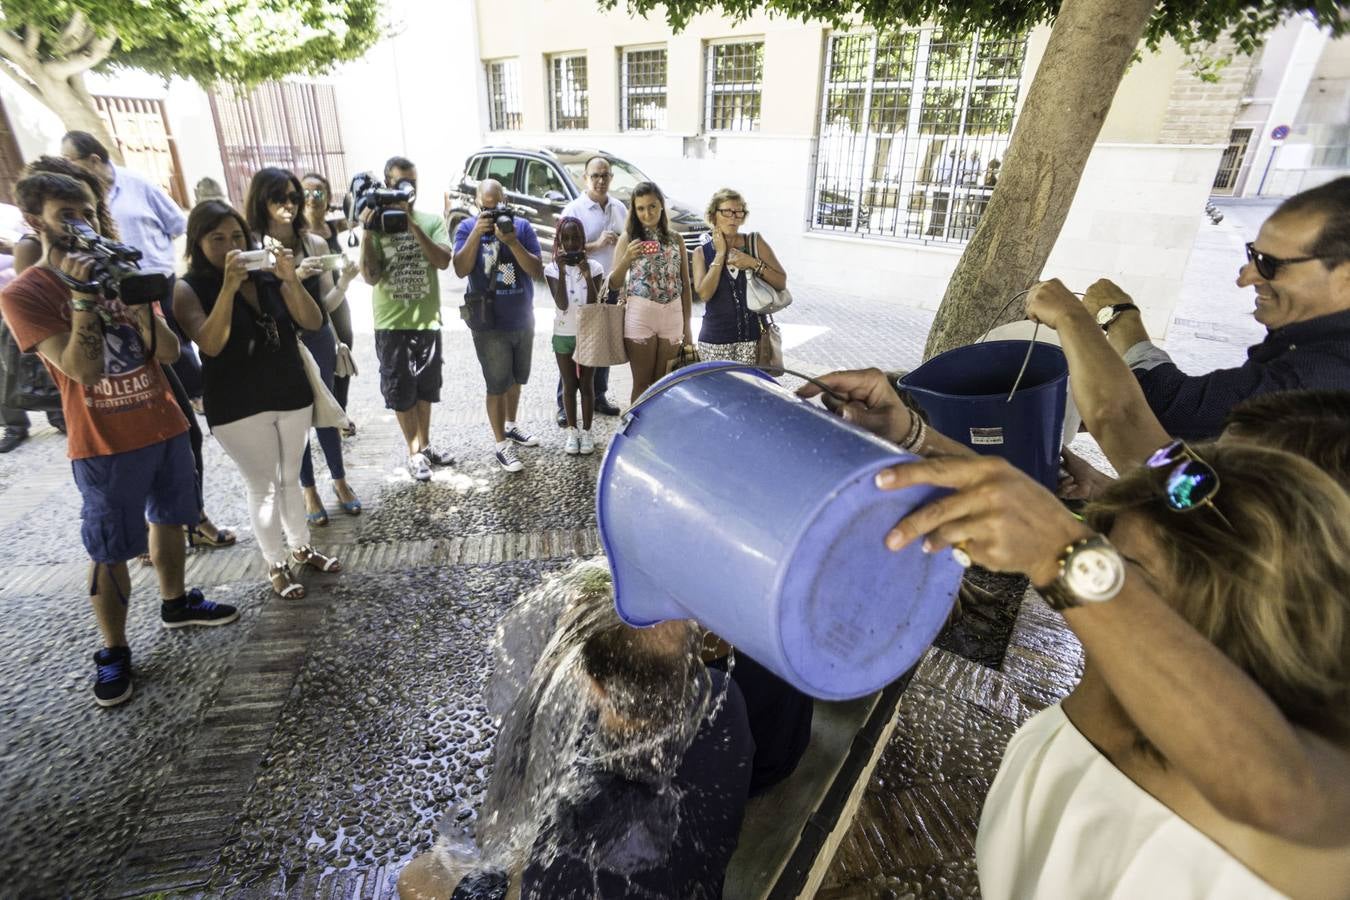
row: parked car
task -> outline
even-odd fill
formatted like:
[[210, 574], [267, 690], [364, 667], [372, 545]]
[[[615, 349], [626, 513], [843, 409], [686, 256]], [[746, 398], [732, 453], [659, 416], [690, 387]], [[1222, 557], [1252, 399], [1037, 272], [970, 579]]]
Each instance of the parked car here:
[[[854, 200], [847, 192], [827, 189], [820, 189], [817, 194], [815, 225], [819, 227], [848, 228], [855, 227], [853, 216]], [[870, 210], [866, 204], [860, 204], [856, 228], [866, 228], [869, 222]]]
[[[613, 177], [609, 193], [630, 206], [632, 189], [639, 183], [650, 179], [632, 164], [607, 152], [590, 149], [565, 149], [554, 147], [524, 147], [490, 146], [475, 152], [468, 158], [463, 172], [445, 196], [445, 218], [452, 237], [461, 222], [478, 214], [476, 191], [478, 181], [492, 177], [503, 185], [506, 203], [516, 214], [526, 216], [537, 233], [546, 260], [550, 257], [556, 223], [564, 207], [584, 192], [584, 171], [587, 160], [600, 154], [609, 160]], [[698, 211], [667, 196], [667, 214], [672, 230], [679, 234], [688, 250], [696, 248], [709, 228]]]

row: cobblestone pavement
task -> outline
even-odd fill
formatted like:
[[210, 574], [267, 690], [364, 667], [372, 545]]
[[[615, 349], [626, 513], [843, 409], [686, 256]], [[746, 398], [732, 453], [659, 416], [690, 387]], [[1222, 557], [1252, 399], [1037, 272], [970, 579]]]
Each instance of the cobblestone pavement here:
[[[592, 498], [599, 457], [567, 458], [552, 418], [555, 365], [547, 344], [549, 312], [540, 304], [533, 377], [523, 396], [520, 420], [543, 444], [521, 452], [526, 471], [514, 476], [494, 467], [472, 344], [457, 317], [458, 288], [446, 287], [446, 389], [433, 417], [433, 436], [460, 459], [423, 486], [406, 476], [395, 422], [379, 403], [366, 291], [353, 288], [361, 375], [353, 382], [352, 405], [361, 431], [345, 445], [349, 480], [366, 504], [364, 515], [347, 518], [336, 505], [316, 446], [316, 464], [333, 524], [314, 533], [314, 544], [344, 558], [344, 575], [307, 577], [310, 595], [284, 603], [269, 593], [248, 527], [242, 480], [213, 439], [207, 439], [207, 508], [214, 519], [241, 531], [238, 547], [189, 551], [188, 581], [243, 609], [239, 623], [219, 630], [165, 631], [157, 627], [154, 572], [134, 565], [130, 635], [136, 662], [136, 697], [125, 706], [103, 711], [92, 704], [90, 658], [97, 644], [79, 538], [79, 504], [60, 436], [42, 423], [27, 443], [0, 459], [0, 704], [5, 724], [0, 740], [0, 896], [134, 897], [157, 892], [220, 896], [389, 897], [399, 867], [429, 844], [441, 809], [480, 797], [491, 729], [477, 700], [487, 638], [498, 616], [520, 591], [569, 559], [599, 552]], [[1009, 733], [1024, 716], [1061, 696], [1077, 675], [1075, 645], [1033, 596], [1018, 612], [1010, 646], [995, 670], [943, 649], [933, 649], [900, 704], [901, 725], [867, 791], [861, 818], [841, 849], [821, 896], [968, 895], [973, 889], [972, 841], [979, 805]], [[918, 364], [931, 313], [856, 301], [845, 292], [797, 288], [797, 303], [782, 319], [788, 364], [811, 372], [871, 364], [904, 369]], [[1232, 364], [1260, 333], [1250, 320], [1250, 297], [1226, 288], [1263, 212], [1244, 206], [1219, 227], [1203, 226], [1169, 345], [1185, 368]], [[870, 822], [884, 817], [914, 839], [901, 846], [869, 846]], [[614, 370], [611, 397], [627, 398], [627, 372]], [[602, 450], [616, 420], [597, 417]]]

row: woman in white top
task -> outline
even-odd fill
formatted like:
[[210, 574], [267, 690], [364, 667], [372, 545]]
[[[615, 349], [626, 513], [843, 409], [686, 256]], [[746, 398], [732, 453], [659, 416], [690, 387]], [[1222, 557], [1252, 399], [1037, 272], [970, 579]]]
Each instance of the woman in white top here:
[[[575, 363], [578, 309], [581, 304], [597, 302], [603, 288], [604, 272], [599, 262], [587, 256], [584, 227], [578, 218], [562, 217], [557, 224], [551, 262], [545, 267], [544, 274], [557, 310], [554, 323], [553, 347], [562, 379], [562, 397], [566, 419], [565, 452], [570, 455], [594, 453], [595, 446], [591, 431], [594, 403], [594, 368], [581, 366]], [[577, 391], [581, 394], [581, 430], [577, 428]]]
[[1024, 573], [1059, 608], [1087, 651], [1086, 674], [1070, 696], [1026, 722], [1011, 741], [983, 811], [977, 847], [982, 895], [989, 898], [1150, 897], [1350, 897], [1350, 533], [1350, 498], [1337, 480], [1304, 458], [1227, 436], [1222, 443], [1192, 447], [1175, 441], [1108, 489], [1079, 522], [1046, 490], [998, 458], [941, 458], [891, 468], [877, 477], [885, 490], [932, 483], [956, 492], [909, 515], [885, 537], [893, 550], [921, 537], [931, 552], [955, 545], [986, 568]]

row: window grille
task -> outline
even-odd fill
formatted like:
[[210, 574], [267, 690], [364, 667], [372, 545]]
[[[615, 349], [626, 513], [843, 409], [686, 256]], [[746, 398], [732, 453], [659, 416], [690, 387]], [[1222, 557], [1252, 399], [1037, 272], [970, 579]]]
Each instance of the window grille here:
[[665, 48], [649, 49], [626, 49], [621, 52], [620, 81], [620, 113], [622, 130], [665, 130], [667, 121], [667, 52]]
[[1011, 135], [1025, 53], [1025, 37], [958, 36], [933, 27], [882, 33], [844, 33], [830, 36], [825, 62], [824, 93], [817, 150], [815, 188], [808, 216], [812, 230], [859, 233], [943, 243], [968, 241], [991, 196]]
[[491, 131], [521, 130], [523, 119], [520, 94], [519, 62], [516, 58], [484, 62], [486, 74], [489, 111], [489, 125]]
[[551, 105], [551, 131], [584, 130], [589, 127], [588, 102], [587, 57], [583, 54], [556, 55], [549, 57], [549, 70]]
[[762, 86], [764, 41], [709, 44], [706, 48], [705, 91], [705, 129], [711, 131], [750, 132], [759, 130]]

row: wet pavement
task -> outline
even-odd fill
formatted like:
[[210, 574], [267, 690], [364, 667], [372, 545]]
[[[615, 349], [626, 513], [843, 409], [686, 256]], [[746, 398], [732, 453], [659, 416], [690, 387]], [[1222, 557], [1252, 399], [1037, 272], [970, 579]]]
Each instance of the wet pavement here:
[[[431, 844], [438, 815], [451, 804], [478, 802], [493, 734], [478, 698], [490, 635], [504, 608], [545, 573], [598, 549], [592, 493], [600, 457], [567, 458], [552, 418], [555, 365], [547, 344], [548, 312], [541, 304], [533, 369], [519, 418], [543, 443], [520, 451], [526, 471], [508, 475], [493, 464], [476, 359], [456, 313], [458, 291], [446, 289], [446, 389], [432, 421], [434, 438], [460, 460], [423, 486], [398, 468], [403, 456], [395, 422], [379, 404], [366, 293], [353, 287], [358, 335], [352, 405], [361, 432], [345, 444], [349, 480], [367, 505], [362, 517], [345, 517], [336, 505], [316, 446], [316, 462], [332, 525], [314, 531], [314, 544], [344, 557], [344, 575], [307, 577], [309, 597], [285, 603], [269, 593], [247, 526], [242, 480], [213, 440], [207, 440], [207, 506], [215, 521], [240, 529], [239, 547], [189, 552], [189, 582], [242, 609], [241, 621], [227, 628], [167, 631], [158, 628], [153, 571], [134, 565], [130, 633], [136, 665], [136, 696], [122, 708], [99, 710], [89, 693], [97, 631], [86, 603], [77, 500], [61, 437], [35, 417], [32, 440], [0, 459], [0, 688], [0, 799], [7, 813], [0, 835], [0, 896], [117, 897], [156, 893], [215, 896], [389, 897], [400, 866]], [[930, 652], [899, 705], [899, 725], [868, 786], [856, 823], [840, 848], [820, 897], [974, 896], [973, 837], [981, 802], [1007, 739], [1020, 721], [1069, 690], [1081, 665], [1076, 644], [1051, 612], [1013, 580], [992, 579]], [[930, 313], [859, 303], [843, 293], [802, 288], [783, 322], [787, 362], [811, 372], [869, 364], [905, 369], [919, 362]], [[1245, 210], [1201, 234], [1170, 348], [1196, 371], [1240, 359], [1253, 324], [1232, 314], [1246, 299], [1213, 287], [1231, 274], [1262, 213]], [[628, 374], [615, 370], [610, 396], [626, 399]], [[601, 452], [616, 420], [596, 417]]]

